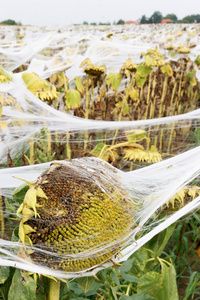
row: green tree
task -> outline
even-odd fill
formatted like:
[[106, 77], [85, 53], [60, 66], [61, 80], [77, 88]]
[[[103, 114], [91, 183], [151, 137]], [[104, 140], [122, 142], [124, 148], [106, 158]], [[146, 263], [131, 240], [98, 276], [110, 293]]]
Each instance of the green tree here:
[[117, 25], [122, 25], [126, 22], [124, 20], [120, 19], [119, 21], [118, 19]]
[[161, 12], [157, 11], [155, 11], [149, 19], [149, 23], [160, 23], [163, 17], [162, 16]]
[[177, 22], [178, 20], [177, 16], [174, 14], [168, 14], [163, 18], [166, 19], [170, 19], [174, 22]]
[[144, 14], [141, 18], [140, 23], [143, 24], [147, 24], [148, 23], [148, 19]]
[[190, 15], [186, 16], [181, 20], [180, 19], [180, 23], [195, 23], [196, 21], [196, 15]]
[[1, 24], [12, 25], [20, 25], [22, 24], [18, 23], [15, 21], [11, 19], [8, 19], [3, 21], [2, 20]]
[[88, 25], [88, 23], [89, 22], [85, 21], [84, 20], [83, 25]]

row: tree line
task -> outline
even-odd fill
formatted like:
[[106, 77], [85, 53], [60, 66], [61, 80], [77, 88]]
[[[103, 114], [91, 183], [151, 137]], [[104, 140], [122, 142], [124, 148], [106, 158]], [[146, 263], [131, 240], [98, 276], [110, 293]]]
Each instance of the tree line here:
[[[162, 19], [169, 19], [173, 21], [175, 23], [200, 23], [200, 14], [194, 14], [186, 16], [182, 19], [178, 19], [178, 17], [174, 14], [173, 13], [163, 16], [161, 12], [157, 11], [155, 11], [149, 18], [144, 15], [137, 21], [141, 24], [148, 24], [161, 23]], [[114, 25], [123, 25], [125, 22], [125, 20], [121, 19], [120, 18], [117, 22], [113, 22]], [[112, 24], [108, 22], [106, 23], [101, 23], [92, 22], [94, 23], [90, 23], [90, 25], [110, 25]], [[85, 21], [82, 23], [85, 25], [89, 25], [89, 23]]]
[[140, 22], [142, 24], [146, 24], [159, 23], [163, 20], [161, 19], [170, 19], [175, 23], [200, 23], [200, 14], [196, 14], [186, 16], [182, 19], [178, 19], [176, 15], [172, 13], [173, 14], [168, 14], [165, 16], [163, 16], [161, 12], [157, 11], [155, 11], [149, 18], [144, 15], [141, 17]]

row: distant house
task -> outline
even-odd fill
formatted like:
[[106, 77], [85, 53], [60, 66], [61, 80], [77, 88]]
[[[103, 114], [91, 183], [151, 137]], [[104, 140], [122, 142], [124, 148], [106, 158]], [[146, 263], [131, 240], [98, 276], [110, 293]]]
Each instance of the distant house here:
[[127, 21], [123, 24], [127, 25], [134, 24], [139, 25], [140, 23], [136, 21]]
[[161, 24], [173, 23], [173, 20], [169, 19], [162, 19]]

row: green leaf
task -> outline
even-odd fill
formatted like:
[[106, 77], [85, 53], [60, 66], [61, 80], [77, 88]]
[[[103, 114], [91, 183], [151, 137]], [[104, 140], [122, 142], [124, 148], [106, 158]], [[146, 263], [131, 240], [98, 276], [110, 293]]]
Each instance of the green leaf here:
[[[78, 283], [74, 281], [72, 282], [70, 282], [68, 283], [70, 291], [72, 291], [77, 295], [79, 296], [80, 295], [84, 292], [83, 291], [79, 284]], [[77, 279], [75, 280], [77, 281]]]
[[148, 253], [146, 249], [143, 247], [142, 247], [134, 253], [134, 254], [130, 257], [134, 259], [134, 263], [133, 263], [129, 272], [129, 274], [131, 274], [137, 276], [138, 276], [143, 272], [146, 265], [146, 262], [149, 257], [148, 258]]
[[161, 274], [157, 272], [153, 271], [152, 272], [148, 272], [140, 278], [141, 282], [138, 283], [137, 292], [139, 294], [147, 294], [153, 297], [157, 300], [178, 300], [178, 294], [176, 280], [176, 273], [174, 268], [175, 267], [171, 265], [170, 267], [166, 266], [163, 262], [161, 265], [162, 269]]
[[145, 77], [141, 77], [140, 75], [136, 74], [135, 78], [137, 87], [142, 87], [146, 81], [147, 78]]
[[160, 233], [152, 238], [149, 242], [145, 244], [145, 247], [151, 250], [158, 256], [160, 256], [166, 245], [169, 239], [174, 231], [176, 224], [172, 224], [172, 225], [168, 227], [168, 228], [164, 230]]
[[95, 278], [93, 277], [83, 277], [81, 278], [77, 278], [76, 280], [77, 282], [80, 286], [84, 293], [86, 293], [91, 287], [95, 280]]
[[92, 286], [90, 290], [87, 292], [85, 294], [86, 297], [93, 295], [97, 295], [98, 289], [100, 288], [101, 284], [97, 281], [95, 281]]
[[25, 300], [29, 299], [34, 300], [36, 299], [36, 283], [32, 277], [28, 275], [28, 272], [24, 272], [19, 270], [20, 269], [16, 269], [15, 273], [13, 277], [11, 286], [9, 290], [8, 296], [8, 300], [15, 300], [19, 299], [21, 300]]
[[4, 284], [4, 283], [7, 279], [9, 276], [9, 267], [0, 266], [0, 284]]
[[70, 109], [74, 109], [80, 107], [81, 101], [81, 97], [79, 91], [78, 91], [74, 89], [71, 89], [73, 90], [67, 92], [65, 96], [66, 100], [65, 102], [68, 108]]
[[0, 66], [0, 73], [6, 77], [11, 81], [12, 81], [12, 77], [5, 71], [1, 65]]
[[114, 281], [116, 285], [120, 288], [120, 282], [118, 277], [117, 274], [112, 272], [111, 275], [112, 280]]
[[200, 66], [200, 55], [198, 55], [195, 60], [194, 63], [198, 66]]
[[190, 298], [189, 297], [193, 295], [196, 287], [197, 287], [197, 290], [200, 282], [200, 274], [196, 271], [194, 271], [190, 277], [188, 286], [187, 287], [185, 292], [184, 299], [182, 300], [186, 300]]
[[165, 73], [169, 75], [170, 76], [174, 75], [173, 74], [173, 70], [172, 67], [168, 64], [167, 64], [161, 67], [162, 74], [163, 73]]
[[138, 65], [137, 70], [137, 74], [141, 77], [147, 77], [151, 72], [152, 68], [148, 66], [143, 63], [142, 63]]
[[26, 183], [24, 183], [22, 184], [15, 189], [12, 194], [14, 199], [15, 200], [20, 204], [22, 203], [26, 193], [28, 191], [29, 187], [30, 186]]
[[177, 286], [176, 277], [176, 272], [174, 266], [172, 265], [168, 267], [166, 264], [162, 263], [162, 270], [161, 274], [163, 283], [163, 288], [161, 288], [161, 291], [159, 300], [163, 299], [173, 300], [177, 300], [179, 299]]
[[78, 91], [82, 94], [84, 93], [84, 87], [80, 78], [78, 77], [77, 76], [74, 80], [75, 83]]
[[146, 55], [145, 59], [145, 63], [147, 66], [151, 66], [153, 64], [153, 60], [150, 55]]
[[121, 300], [156, 300], [156, 299], [148, 295], [141, 294], [139, 295], [136, 294], [131, 296], [122, 295]]
[[123, 274], [128, 272], [135, 263], [135, 258], [131, 258], [133, 259], [128, 259], [127, 261], [123, 262], [123, 264], [117, 269], [119, 270], [121, 275], [123, 276]]
[[134, 129], [132, 130], [126, 131], [125, 133], [127, 138], [129, 142], [137, 142], [142, 140], [146, 138], [146, 131], [144, 130], [138, 129]]
[[[146, 294], [154, 297], [158, 300], [162, 300], [163, 299], [162, 298], [158, 298], [160, 293], [160, 289], [162, 288], [162, 284], [163, 282], [161, 274], [157, 273], [159, 272], [151, 271], [153, 272], [148, 272], [140, 278], [142, 282], [138, 283], [137, 292], [139, 294]], [[163, 300], [170, 300], [167, 297]]]
[[123, 279], [129, 282], [140, 282], [141, 281], [138, 277], [128, 274], [123, 274]]
[[106, 84], [111, 86], [111, 89], [115, 91], [116, 93], [120, 85], [122, 78], [122, 74], [118, 73], [110, 72], [106, 77]]
[[110, 287], [114, 300], [118, 300], [115, 288], [111, 286]]
[[95, 156], [98, 157], [99, 157], [100, 154], [102, 150], [106, 145], [104, 143], [100, 142], [101, 143], [98, 143], [95, 147], [90, 153]]

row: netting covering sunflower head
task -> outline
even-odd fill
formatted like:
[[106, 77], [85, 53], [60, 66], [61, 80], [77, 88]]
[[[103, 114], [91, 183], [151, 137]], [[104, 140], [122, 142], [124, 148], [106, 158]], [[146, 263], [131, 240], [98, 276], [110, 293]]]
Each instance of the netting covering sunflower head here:
[[63, 161], [53, 163], [48, 170], [43, 173], [38, 179], [34, 185], [29, 188], [21, 205], [18, 211], [18, 215], [22, 218], [19, 230], [19, 234], [21, 241], [25, 244], [26, 242], [43, 251], [31, 250], [31, 257], [36, 263], [67, 272], [76, 272], [92, 268], [112, 258], [127, 242], [131, 233], [135, 226], [134, 212], [136, 208], [136, 204], [129, 198], [126, 190], [122, 187], [117, 173], [115, 169], [101, 161], [96, 159], [79, 159], [81, 160]]
[[[127, 37], [115, 28], [111, 36], [106, 28], [94, 31], [89, 25], [86, 29], [77, 27], [73, 30], [44, 29], [37, 41], [39, 33], [31, 29], [18, 35], [10, 34], [11, 44], [2, 42], [0, 77], [0, 225], [1, 232], [0, 249], [0, 264], [59, 278], [70, 278], [96, 274], [101, 269], [125, 260], [154, 236], [185, 215], [199, 208], [200, 194], [199, 186], [200, 136], [199, 85], [198, 26], [188, 27], [188, 32], [180, 25], [181, 35], [174, 25], [166, 25], [167, 30], [156, 31], [156, 26], [144, 34], [144, 27], [134, 27], [134, 34], [127, 28]], [[158, 39], [160, 45], [155, 45]]]

